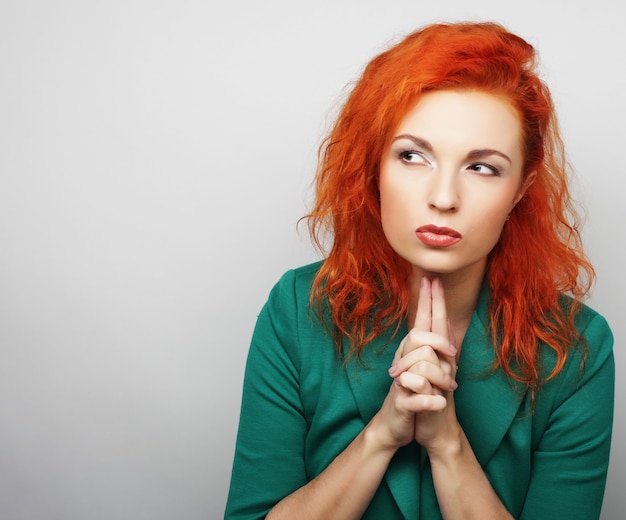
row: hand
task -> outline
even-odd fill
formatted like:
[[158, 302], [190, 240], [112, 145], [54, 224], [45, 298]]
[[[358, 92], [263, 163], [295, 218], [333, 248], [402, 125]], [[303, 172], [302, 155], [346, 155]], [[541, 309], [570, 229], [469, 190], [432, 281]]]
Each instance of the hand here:
[[414, 400], [423, 404], [422, 409], [416, 409], [414, 439], [428, 450], [437, 446], [446, 441], [446, 436], [458, 430], [452, 392], [457, 386], [454, 380], [456, 373], [456, 357], [457, 351], [453, 335], [449, 327], [443, 287], [440, 279], [435, 279], [432, 283], [426, 278], [422, 278], [420, 292], [414, 325], [399, 347], [390, 373], [398, 384], [407, 390], [411, 390], [423, 398]]
[[[456, 388], [456, 384], [446, 366], [446, 362], [439, 359], [439, 355], [454, 356], [455, 352], [451, 348], [448, 340], [447, 325], [445, 335], [433, 330], [431, 312], [443, 312], [443, 321], [447, 323], [443, 288], [437, 290], [434, 306], [430, 280], [424, 278], [420, 292], [415, 325], [401, 343], [396, 353], [390, 373], [394, 380], [383, 405], [370, 424], [370, 429], [375, 432], [379, 443], [388, 448], [394, 450], [416, 439], [417, 413], [436, 412], [446, 409], [448, 403], [443, 391]], [[438, 326], [442, 319], [436, 319]]]

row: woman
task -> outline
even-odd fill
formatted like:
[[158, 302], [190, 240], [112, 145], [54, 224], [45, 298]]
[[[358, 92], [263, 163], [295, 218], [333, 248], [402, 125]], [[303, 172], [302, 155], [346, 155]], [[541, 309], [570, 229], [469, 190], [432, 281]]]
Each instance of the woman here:
[[288, 272], [276, 285], [258, 319], [247, 362], [239, 432], [226, 518], [233, 518], [506, 519], [590, 519], [599, 517], [607, 471], [613, 411], [614, 367], [611, 332], [603, 318], [579, 302], [593, 281], [593, 270], [583, 252], [567, 186], [565, 162], [550, 94], [535, 72], [533, 47], [496, 24], [429, 25], [371, 61], [350, 95], [322, 149], [315, 206], [308, 219], [313, 238], [320, 246], [324, 232], [332, 231], [332, 245], [325, 261]]

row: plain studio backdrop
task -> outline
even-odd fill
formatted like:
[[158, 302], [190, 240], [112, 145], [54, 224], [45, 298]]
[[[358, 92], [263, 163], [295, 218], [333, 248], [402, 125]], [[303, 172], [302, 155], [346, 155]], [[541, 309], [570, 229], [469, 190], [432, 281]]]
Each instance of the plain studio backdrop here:
[[526, 38], [540, 50], [543, 75], [553, 91], [571, 161], [578, 177], [575, 191], [587, 207], [586, 244], [599, 276], [590, 303], [608, 318], [616, 336], [617, 400], [612, 457], [603, 520], [617, 520], [625, 509], [626, 426], [623, 340], [626, 336], [624, 306], [626, 93], [624, 9], [619, 1], [481, 1], [353, 0], [296, 1], [88, 0], [2, 0], [0, 12], [0, 517], [10, 520], [217, 519], [223, 516], [234, 447], [245, 358], [255, 319], [273, 284], [285, 270], [318, 258], [296, 220], [306, 212], [318, 145], [346, 89], [369, 59], [408, 32], [429, 22], [451, 20], [496, 20]]

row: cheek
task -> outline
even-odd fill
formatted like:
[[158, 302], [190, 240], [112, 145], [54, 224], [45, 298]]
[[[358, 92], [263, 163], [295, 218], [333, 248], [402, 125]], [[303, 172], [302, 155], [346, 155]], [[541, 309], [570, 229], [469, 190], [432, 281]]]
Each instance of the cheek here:
[[379, 185], [381, 216], [382, 226], [386, 234], [399, 231], [399, 227], [406, 224], [410, 219], [411, 211], [416, 205], [407, 189], [391, 182], [382, 177]]
[[388, 239], [393, 232], [397, 227], [397, 223], [401, 220], [398, 214], [398, 209], [397, 205], [391, 203], [388, 198], [381, 194], [381, 222], [383, 231]]
[[513, 201], [506, 197], [506, 202], [492, 205], [484, 204], [477, 208], [480, 218], [474, 221], [476, 231], [484, 234], [485, 238], [489, 237], [494, 244], [498, 241], [503, 228], [506, 224], [507, 218], [513, 208]]
[[502, 227], [512, 207], [513, 206], [507, 205], [501, 205], [501, 206], [489, 208], [483, 214], [483, 220], [488, 223], [490, 223], [492, 227]]

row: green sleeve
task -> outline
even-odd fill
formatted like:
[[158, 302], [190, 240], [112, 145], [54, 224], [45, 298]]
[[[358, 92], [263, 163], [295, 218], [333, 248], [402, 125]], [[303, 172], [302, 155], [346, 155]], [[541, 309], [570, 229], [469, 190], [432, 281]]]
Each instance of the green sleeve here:
[[229, 494], [225, 515], [225, 519], [262, 519], [276, 503], [307, 482], [304, 459], [304, 445], [307, 428], [299, 393], [299, 367], [297, 319], [294, 272], [287, 272], [272, 291], [258, 318], [248, 356], [245, 373], [240, 420]]
[[537, 410], [538, 415], [547, 417], [545, 427], [538, 440], [532, 456], [532, 472], [521, 520], [597, 520], [600, 515], [608, 467], [613, 415], [615, 366], [612, 347], [614, 339], [604, 318], [596, 314], [582, 333], [588, 342], [587, 358], [581, 372], [580, 355], [573, 355], [560, 376], [552, 384], [556, 385], [555, 398], [539, 406], [549, 406], [550, 410]]

